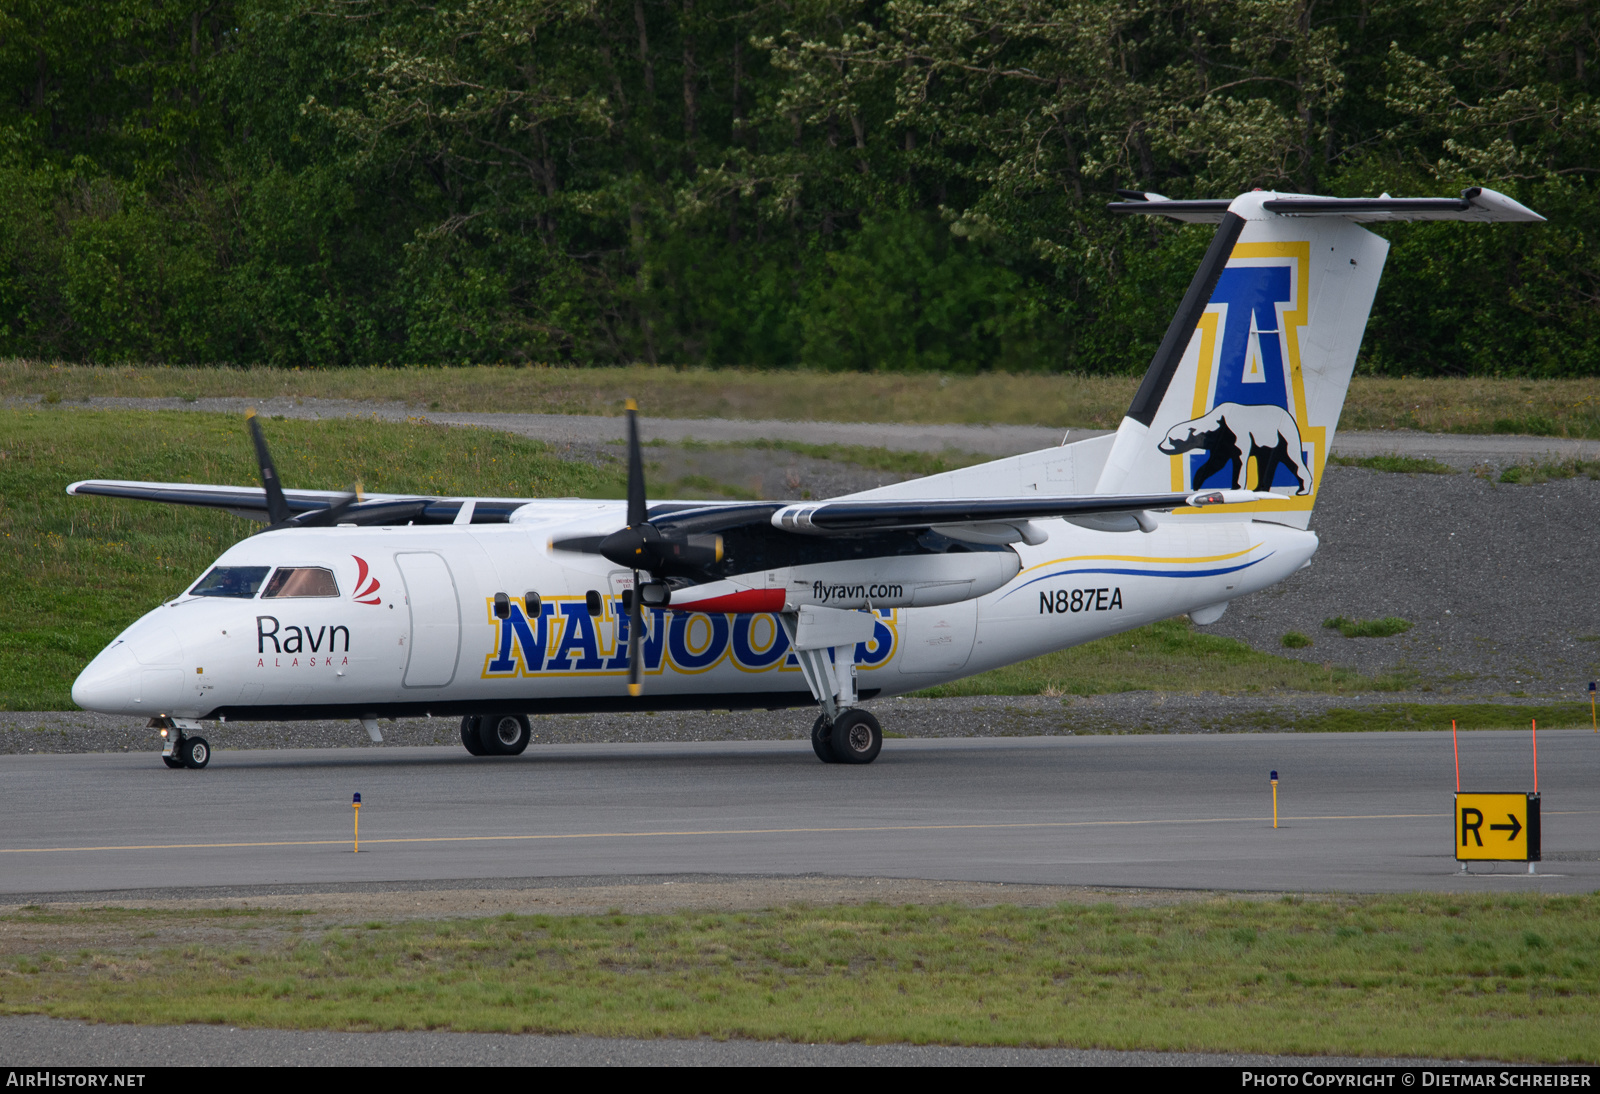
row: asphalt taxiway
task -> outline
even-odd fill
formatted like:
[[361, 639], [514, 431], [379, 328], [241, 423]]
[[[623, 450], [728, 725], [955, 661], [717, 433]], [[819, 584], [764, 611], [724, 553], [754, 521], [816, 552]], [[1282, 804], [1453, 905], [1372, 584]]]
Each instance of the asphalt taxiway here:
[[[889, 741], [877, 763], [865, 767], [821, 766], [803, 742], [762, 742], [541, 746], [513, 759], [475, 759], [454, 748], [218, 752], [206, 771], [166, 770], [154, 754], [0, 756], [0, 794], [7, 822], [0, 844], [0, 903], [107, 892], [253, 889], [326, 884], [649, 874], [845, 875], [1070, 885], [1287, 891], [1591, 892], [1600, 886], [1600, 736], [1560, 730], [1538, 738], [1546, 859], [1531, 878], [1523, 864], [1478, 865], [1464, 877], [1453, 859], [1451, 738], [1441, 733], [1192, 735]], [[1523, 731], [1462, 734], [1462, 785], [1469, 790], [1533, 790], [1532, 741]], [[352, 793], [362, 793], [361, 851], [352, 854]], [[1272, 829], [1268, 774], [1280, 773], [1280, 828]]]

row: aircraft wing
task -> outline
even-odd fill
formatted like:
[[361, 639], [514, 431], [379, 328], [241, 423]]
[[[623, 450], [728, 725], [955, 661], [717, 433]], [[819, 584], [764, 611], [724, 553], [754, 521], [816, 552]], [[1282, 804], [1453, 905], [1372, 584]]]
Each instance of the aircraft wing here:
[[1277, 499], [1279, 495], [1246, 490], [1212, 490], [1186, 493], [910, 500], [843, 500], [785, 506], [772, 514], [771, 523], [782, 530], [815, 535], [848, 534], [897, 529], [1015, 524], [1035, 519], [1064, 518], [1069, 520], [1129, 516], [1184, 507], [1202, 507]]
[[[121, 480], [83, 480], [66, 487], [69, 495], [92, 495], [222, 509], [246, 518], [266, 522], [268, 518], [268, 500], [264, 488], [226, 485], [148, 482]], [[530, 499], [469, 499], [387, 494], [363, 494], [358, 502], [348, 507], [338, 518], [343, 522], [368, 525], [412, 521], [419, 523], [452, 523], [468, 500], [475, 506], [470, 518], [473, 523], [501, 523]], [[349, 496], [345, 491], [284, 490], [283, 496], [294, 516], [328, 510]]]
[[[793, 504], [774, 502], [698, 506], [666, 505], [651, 510], [651, 524], [665, 536], [715, 534], [746, 526], [769, 523], [781, 531], [810, 536], [850, 536], [890, 530], [931, 528], [962, 538], [996, 542], [1043, 541], [1043, 533], [1028, 527], [1028, 521], [1058, 517], [1096, 529], [1110, 531], [1152, 530], [1156, 526], [1147, 514], [1185, 507], [1205, 507], [1280, 499], [1277, 494], [1231, 489], [1168, 494], [994, 497], [959, 499], [851, 499]], [[569, 541], [570, 547], [596, 548], [602, 536], [590, 539]]]

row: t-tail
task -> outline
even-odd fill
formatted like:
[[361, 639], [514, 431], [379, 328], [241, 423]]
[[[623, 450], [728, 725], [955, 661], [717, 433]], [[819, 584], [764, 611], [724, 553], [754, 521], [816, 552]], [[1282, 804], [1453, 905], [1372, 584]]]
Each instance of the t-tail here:
[[1474, 187], [1458, 198], [1344, 199], [1255, 191], [1228, 201], [1176, 201], [1153, 194], [1122, 192], [1129, 200], [1110, 204], [1110, 210], [1217, 224], [1216, 233], [1119, 428], [1095, 491], [1103, 495], [1239, 487], [1273, 492], [1281, 499], [1232, 508], [1305, 529], [1316, 498], [1389, 245], [1359, 223], [1422, 220], [1527, 222], [1545, 219], [1505, 195]]

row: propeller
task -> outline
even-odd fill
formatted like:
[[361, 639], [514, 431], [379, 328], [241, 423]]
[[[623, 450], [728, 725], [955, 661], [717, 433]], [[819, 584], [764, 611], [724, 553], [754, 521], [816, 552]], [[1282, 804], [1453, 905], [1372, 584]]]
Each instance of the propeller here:
[[365, 500], [362, 485], [358, 480], [353, 486], [351, 491], [342, 496], [326, 509], [308, 511], [291, 520], [291, 524], [303, 527], [336, 525], [345, 514], [354, 505]]
[[247, 409], [246, 416], [257, 456], [259, 471], [265, 491], [270, 526], [280, 525], [290, 520], [292, 515], [281, 486], [274, 463], [270, 455], [260, 427], [254, 407]]
[[626, 597], [629, 616], [629, 693], [634, 696], [640, 695], [640, 655], [645, 589], [639, 577], [644, 572], [652, 578], [652, 606], [664, 606], [669, 600], [659, 580], [676, 572], [696, 572], [721, 561], [724, 550], [721, 535], [677, 535], [662, 532], [649, 522], [642, 450], [638, 430], [637, 404], [631, 399], [626, 402], [628, 437], [627, 525], [605, 536], [585, 536], [551, 540], [552, 550], [598, 555], [633, 572], [632, 592]]
[[246, 416], [257, 457], [260, 475], [265, 491], [269, 522], [267, 530], [288, 526], [306, 527], [319, 526], [331, 526], [337, 523], [353, 505], [364, 500], [362, 485], [357, 481], [352, 490], [324, 509], [308, 511], [297, 516], [292, 513], [285, 497], [277, 471], [267, 446], [254, 408], [248, 408]]

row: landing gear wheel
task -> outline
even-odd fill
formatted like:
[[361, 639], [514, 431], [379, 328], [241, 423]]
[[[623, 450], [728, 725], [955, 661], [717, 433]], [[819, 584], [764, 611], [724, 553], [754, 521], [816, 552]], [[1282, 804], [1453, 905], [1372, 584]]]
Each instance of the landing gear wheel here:
[[209, 743], [202, 737], [185, 737], [180, 746], [183, 766], [193, 769], [203, 769], [208, 765], [210, 757]]
[[480, 738], [480, 725], [483, 719], [478, 716], [464, 716], [461, 721], [460, 730], [461, 741], [468, 752], [474, 756], [481, 756], [485, 754]]
[[831, 740], [832, 726], [825, 714], [820, 714], [814, 724], [811, 733], [811, 742], [817, 758], [824, 763], [831, 764], [839, 762], [834, 753]]
[[857, 709], [844, 712], [833, 723], [830, 742], [836, 762], [851, 764], [867, 764], [876, 759], [882, 747], [882, 731], [876, 718], [869, 712]]
[[161, 758], [164, 764], [171, 769], [178, 769], [185, 766], [184, 761], [177, 756], [171, 756], [163, 755]]
[[501, 714], [484, 717], [479, 733], [480, 741], [485, 753], [491, 755], [517, 755], [523, 753], [531, 738], [531, 726], [526, 716], [519, 714]]

